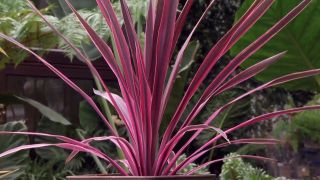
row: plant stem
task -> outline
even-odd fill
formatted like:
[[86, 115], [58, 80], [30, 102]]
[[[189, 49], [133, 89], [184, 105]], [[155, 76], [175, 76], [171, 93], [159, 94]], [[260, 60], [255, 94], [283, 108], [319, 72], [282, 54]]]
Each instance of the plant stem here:
[[112, 37], [111, 36], [111, 41], [112, 47], [116, 61], [119, 67], [121, 72], [123, 72], [123, 70], [119, 56], [115, 42], [114, 38]]
[[[137, 13], [136, 17], [137, 21], [137, 34], [140, 39], [140, 35], [142, 34], [142, 29], [141, 14], [139, 13]], [[137, 12], [142, 12], [141, 11], [141, 8], [139, 7], [136, 8], [138, 9]]]
[[[95, 162], [101, 173], [106, 174], [107, 174], [107, 172], [104, 167], [102, 163], [96, 155], [91, 154], [91, 155], [93, 158]], [[82, 134], [78, 128], [76, 131], [78, 136], [79, 136], [81, 140], [84, 140], [85, 139], [83, 135]]]
[[[221, 122], [220, 123], [218, 128], [221, 129], [230, 112], [233, 106], [232, 104], [227, 110], [223, 117], [222, 118]], [[215, 150], [214, 147], [210, 152], [208, 159], [211, 160], [213, 158], [214, 150]], [[212, 146], [213, 147], [217, 144], [216, 143], [215, 141]]]
[[[100, 102], [103, 108], [103, 110], [108, 119], [116, 134], [117, 135], [119, 135], [117, 129], [117, 128], [113, 119], [112, 120], [112, 115], [108, 104], [106, 100], [100, 97], [99, 98]], [[98, 79], [95, 75], [93, 75], [95, 82], [96, 85], [99, 91], [104, 91], [99, 80]], [[122, 151], [120, 150], [122, 149], [116, 148], [117, 150], [117, 152], [119, 159], [123, 159], [124, 157], [124, 155]]]

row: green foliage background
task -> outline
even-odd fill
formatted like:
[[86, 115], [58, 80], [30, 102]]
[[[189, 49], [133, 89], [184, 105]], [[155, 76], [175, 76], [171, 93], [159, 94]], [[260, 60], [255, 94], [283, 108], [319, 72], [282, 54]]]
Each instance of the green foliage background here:
[[[311, 69], [320, 68], [320, 18], [320, 1], [316, 0], [311, 2], [309, 6], [285, 28], [265, 45], [263, 48], [256, 53], [243, 64], [242, 67], [246, 68], [266, 58], [283, 51], [287, 51], [287, 54], [278, 62], [256, 76], [256, 79], [260, 81], [265, 82], [285, 74]], [[231, 55], [235, 56], [248, 45], [261, 35], [296, 5], [302, 1], [298, 0], [282, 1], [280, 0], [275, 2], [267, 12], [235, 46], [231, 50]], [[304, 79], [288, 83], [282, 86], [283, 87], [289, 90], [295, 90], [320, 91], [320, 76]], [[253, 0], [246, 0], [236, 14], [236, 19], [239, 19], [253, 2]]]

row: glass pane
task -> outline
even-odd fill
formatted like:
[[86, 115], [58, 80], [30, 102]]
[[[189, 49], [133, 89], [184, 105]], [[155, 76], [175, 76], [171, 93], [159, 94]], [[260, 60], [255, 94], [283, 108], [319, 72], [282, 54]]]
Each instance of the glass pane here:
[[[76, 123], [78, 122], [78, 114], [79, 102], [83, 100], [81, 96], [77, 94], [74, 90], [67, 86], [62, 80], [55, 78], [41, 78], [17, 76], [9, 76], [7, 82], [7, 92], [9, 92], [16, 95], [33, 99], [43, 104], [44, 104], [62, 114], [70, 121]], [[6, 107], [6, 120], [9, 121], [22, 120], [26, 120], [28, 125], [31, 130], [36, 126], [37, 120], [41, 118], [41, 114], [34, 108], [28, 105], [22, 104], [14, 104]], [[83, 90], [89, 94], [92, 94], [93, 81], [89, 80], [74, 80]]]

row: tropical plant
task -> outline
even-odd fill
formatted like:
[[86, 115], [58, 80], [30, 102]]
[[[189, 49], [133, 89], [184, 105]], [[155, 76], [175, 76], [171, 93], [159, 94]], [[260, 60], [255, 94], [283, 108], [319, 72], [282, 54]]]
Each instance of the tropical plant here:
[[[55, 17], [61, 17], [58, 28], [65, 36], [69, 38], [74, 45], [80, 49], [92, 60], [98, 59], [101, 55], [97, 49], [88, 37], [86, 31], [82, 28], [80, 23], [76, 19], [76, 18], [73, 14], [69, 14], [73, 11], [69, 10], [64, 0], [55, 1], [54, 6], [58, 2], [60, 8], [53, 8]], [[95, 1], [71, 1], [71, 4], [77, 6], [78, 12], [101, 37], [108, 42], [112, 41], [111, 33], [107, 25], [103, 23], [103, 17], [99, 10]], [[133, 17], [133, 23], [140, 29], [138, 33], [139, 37], [143, 35], [141, 30], [142, 24], [145, 20], [144, 12], [147, 4], [146, 0], [133, 0], [128, 2], [128, 6], [134, 16]], [[61, 49], [72, 59], [75, 53], [70, 46], [63, 41], [59, 41], [58, 48]], [[121, 16], [121, 8], [119, 0], [113, 0], [112, 4], [121, 25], [123, 24], [123, 20]], [[53, 3], [54, 1], [48, 1]], [[57, 10], [58, 12], [54, 11]]]
[[[215, 145], [215, 147], [223, 147], [229, 144], [249, 143], [254, 144], [274, 144], [279, 142], [273, 139], [244, 139], [228, 140], [227, 135], [237, 130], [259, 122], [283, 115], [309, 110], [319, 109], [320, 105], [314, 105], [272, 112], [255, 117], [223, 131], [218, 128], [209, 125], [217, 116], [233, 104], [257, 91], [293, 80], [320, 74], [320, 69], [315, 69], [293, 73], [276, 78], [241, 95], [213, 111], [209, 118], [197, 124], [193, 124], [193, 120], [210, 99], [254, 76], [282, 57], [284, 52], [279, 53], [252, 66], [228, 79], [239, 66], [266, 43], [302, 11], [309, 4], [311, 0], [303, 0], [268, 30], [237, 55], [212, 81], [207, 87], [190, 113], [182, 120], [181, 118], [188, 103], [212, 68], [218, 61], [260, 18], [267, 11], [274, 1], [273, 0], [255, 1], [235, 25], [211, 49], [191, 81], [164, 133], [159, 135], [159, 130], [169, 99], [176, 78], [187, 47], [194, 32], [208, 11], [215, 1], [211, 2], [185, 41], [175, 57], [173, 57], [175, 47], [189, 11], [194, 1], [187, 0], [181, 12], [177, 15], [177, 11], [179, 0], [164, 1], [166, 0], [149, 1], [149, 5], [145, 31], [145, 44], [142, 49], [128, 7], [125, 0], [120, 0], [124, 24], [122, 29], [109, 0], [97, 0], [98, 5], [112, 33], [116, 49], [112, 50], [98, 35], [72, 6], [68, 1], [66, 1], [71, 10], [77, 17], [110, 68], [114, 73], [118, 81], [121, 94], [112, 93], [89, 59], [64, 36], [30, 3], [34, 11], [68, 44], [72, 47], [75, 52], [89, 68], [101, 83], [103, 91], [93, 90], [96, 94], [106, 99], [114, 107], [127, 130], [128, 138], [120, 136], [115, 128], [100, 110], [91, 97], [83, 91], [66, 76], [34, 52], [13, 38], [0, 32], [0, 37], [9, 41], [30, 53], [55, 73], [71, 87], [86, 99], [106, 125], [110, 136], [94, 137], [80, 141], [59, 135], [31, 132], [10, 132], [2, 131], [1, 134], [16, 134], [49, 137], [57, 139], [61, 143], [45, 143], [26, 145], [11, 149], [0, 154], [0, 158], [25, 149], [55, 146], [72, 150], [67, 162], [81, 152], [85, 152], [93, 154], [109, 163], [117, 169], [120, 174], [143, 176], [147, 175], [164, 176], [179, 174], [186, 167], [208, 152], [217, 140], [224, 138], [229, 142]], [[205, 129], [210, 129], [217, 134], [177, 165], [176, 162], [190, 144]], [[111, 141], [123, 152], [124, 158], [114, 159], [91, 145], [92, 141]], [[224, 159], [216, 159], [200, 165], [185, 173], [190, 175], [207, 166]], [[175, 147], [188, 133], [194, 133], [183, 141], [181, 147]], [[171, 58], [175, 58], [172, 70], [169, 71]], [[268, 159], [258, 156], [247, 156], [251, 158]]]
[[[21, 42], [26, 46], [42, 54], [51, 51], [56, 52], [56, 51], [65, 53], [71, 60], [74, 57], [75, 53], [66, 43], [55, 35], [51, 29], [47, 27], [45, 23], [39, 17], [35, 12], [31, 10], [27, 2], [19, 0], [15, 0], [11, 1], [0, 1], [0, 12], [2, 12], [0, 16], [0, 31], [9, 36], [13, 37]], [[54, 4], [41, 10], [41, 11], [50, 23], [56, 25], [59, 30], [78, 48], [84, 51], [93, 61], [101, 56], [92, 43], [85, 30], [81, 28], [81, 24], [77, 21], [73, 14], [67, 13], [59, 14], [60, 11], [56, 4]], [[90, 6], [91, 9], [83, 9], [84, 5], [80, 5], [80, 3], [73, 3], [78, 5], [79, 11], [78, 11], [81, 15], [99, 35], [108, 41], [111, 41], [110, 31], [103, 22], [103, 17], [96, 7], [96, 3]], [[7, 41], [0, 40], [0, 69], [4, 68], [6, 64], [10, 63], [19, 64], [28, 57], [28, 53], [19, 49], [13, 47], [12, 44], [5, 42]], [[136, 1], [130, 1], [129, 7], [135, 14], [133, 21], [141, 26], [144, 19], [144, 17], [141, 13], [146, 7], [146, 0], [140, 3], [136, 3]], [[113, 5], [117, 11], [117, 16], [120, 17], [120, 5], [119, 1], [115, 1]], [[55, 16], [49, 14], [50, 11], [54, 11]], [[88, 8], [88, 3], [84, 3], [86, 6]], [[55, 1], [60, 3], [63, 1]]]
[[[43, 50], [44, 49], [48, 48], [52, 48], [58, 43], [58, 38], [53, 34], [51, 30], [44, 25], [39, 17], [30, 9], [26, 1], [16, 0], [11, 1], [0, 1], [0, 31], [22, 42], [29, 47], [37, 47], [41, 46]], [[0, 46], [5, 54], [0, 54], [0, 69], [2, 69], [7, 63], [11, 62], [15, 64], [18, 64], [24, 60], [29, 54], [17, 48], [13, 48], [12, 44], [5, 42], [7, 41], [0, 40]], [[50, 19], [51, 23], [55, 23], [57, 19], [51, 16], [47, 16], [48, 19]], [[44, 13], [48, 12], [49, 8], [40, 10]]]
[[[319, 68], [320, 64], [318, 60], [320, 48], [318, 39], [319, 37], [320, 24], [319, 26], [320, 1], [313, 1], [310, 7], [303, 12], [297, 19], [286, 27], [262, 48], [244, 63], [243, 62], [242, 67], [246, 68], [260, 61], [260, 60], [271, 56], [274, 48], [280, 51], [287, 51], [287, 55], [283, 57], [283, 60], [276, 63], [269, 68], [267, 70], [256, 76], [256, 79], [263, 82], [266, 82], [276, 77], [289, 73], [306, 70], [313, 68]], [[236, 55], [244, 48], [263, 33], [282, 16], [294, 6], [294, 4], [300, 2], [299, 0], [294, 0], [289, 4], [284, 1], [276, 1], [275, 3], [266, 14], [247, 34], [243, 36], [242, 40], [237, 43], [231, 50], [231, 55]], [[319, 76], [315, 76], [313, 77], [299, 80], [288, 83], [282, 86], [288, 90], [300, 90], [315, 91], [319, 92], [320, 83]], [[246, 0], [236, 14], [236, 18], [240, 18], [251, 4], [254, 0]]]

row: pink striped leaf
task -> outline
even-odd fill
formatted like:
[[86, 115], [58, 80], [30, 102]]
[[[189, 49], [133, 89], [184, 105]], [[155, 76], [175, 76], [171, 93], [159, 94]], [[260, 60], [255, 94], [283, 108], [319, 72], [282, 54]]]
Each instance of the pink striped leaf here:
[[22, 44], [10, 37], [0, 32], [0, 37], [16, 45], [22, 49], [28, 52], [34, 56], [38, 60], [44, 64], [46, 66], [58, 76], [66, 83], [83, 97], [89, 103], [102, 119], [114, 135], [115, 134], [114, 129], [113, 129], [109, 122], [94, 102], [92, 98], [88, 95], [80, 88], [73, 82], [67, 77], [57, 69], [41, 57], [34, 52], [29, 49]]
[[136, 98], [137, 93], [135, 91], [136, 76], [135, 76], [131, 62], [131, 57], [128, 45], [125, 39], [125, 37], [123, 33], [114, 11], [111, 4], [110, 0], [96, 0], [99, 7], [112, 33], [115, 43], [121, 64], [122, 64], [123, 72], [127, 85], [128, 83], [128, 88], [131, 90], [126, 92], [131, 93], [132, 98]]
[[[224, 132], [228, 134], [232, 132], [241, 128], [249, 126], [255, 123], [259, 122], [273, 118], [278, 117], [282, 115], [286, 115], [301, 112], [307, 110], [313, 110], [320, 109], [320, 105], [316, 105], [312, 106], [308, 106], [296, 108], [287, 109], [287, 110], [278, 111], [270, 113], [264, 114], [260, 116], [253, 118], [244, 122], [225, 131]], [[207, 142], [199, 148], [183, 162], [180, 164], [182, 164], [181, 167], [185, 166], [185, 165], [194, 161], [198, 158], [199, 158], [199, 153], [202, 154], [201, 150], [208, 151], [204, 149], [211, 145], [223, 136], [219, 134]]]
[[114, 160], [97, 149], [93, 147], [78, 141], [69, 138], [64, 136], [59, 135], [55, 135], [43, 133], [27, 132], [18, 132], [0, 131], [0, 134], [15, 134], [26, 135], [41, 136], [54, 138], [62, 141], [66, 143], [52, 144], [42, 144], [38, 147], [37, 144], [20, 146], [13, 149], [11, 149], [0, 154], [0, 157], [2, 157], [22, 150], [34, 148], [37, 148], [49, 146], [57, 146], [62, 148], [67, 149], [84, 152], [88, 152], [97, 156], [109, 162], [122, 173], [126, 174], [122, 167], [117, 164]]
[[307, 6], [309, 2], [305, 0], [305, 2], [300, 4], [290, 12], [283, 18], [255, 41], [252, 43], [245, 49], [241, 52], [222, 70], [215, 78], [206, 89], [199, 100], [199, 104], [206, 102], [209, 100], [217, 89], [232, 72], [243, 62], [248, 58], [255, 52], [258, 50], [283, 28], [293, 19]]
[[[119, 148], [121, 149], [125, 148], [125, 151], [123, 151], [126, 159], [126, 167], [130, 169], [130, 171], [134, 174], [139, 174], [137, 167], [139, 167], [140, 166], [136, 158], [135, 152], [133, 148], [130, 143], [128, 143], [125, 139], [113, 136], [102, 136], [100, 137], [94, 137], [83, 140], [81, 142], [88, 145], [93, 141], [110, 141], [114, 144]], [[73, 159], [80, 151], [76, 150], [73, 150], [69, 156], [67, 157], [66, 162], [67, 163]]]
[[[257, 51], [293, 19], [309, 4], [311, 0], [303, 0], [277, 23], [241, 52], [217, 75], [205, 90], [196, 104], [183, 122], [182, 126], [177, 129], [177, 125], [190, 101], [208, 74], [221, 58], [265, 13], [276, 0], [256, 0], [242, 17], [210, 50], [192, 79], [173, 116], [161, 139], [162, 144], [158, 145], [160, 139], [159, 130], [176, 79], [188, 44], [199, 25], [216, 1], [212, 0], [180, 48], [176, 57], [172, 71], [168, 74], [169, 66], [179, 37], [186, 22], [188, 13], [195, 1], [187, 0], [180, 14], [177, 13], [179, 0], [150, 0], [145, 31], [145, 42], [143, 50], [135, 30], [135, 24], [133, 24], [130, 12], [125, 0], [120, 0], [121, 10], [125, 26], [121, 27], [110, 0], [96, 0], [103, 16], [111, 31], [115, 47], [113, 51], [109, 46], [88, 24], [71, 5], [68, 0], [66, 2], [81, 24], [102, 56], [117, 78], [121, 92], [121, 96], [111, 93], [98, 72], [86, 55], [74, 45], [46, 19], [30, 0], [27, 0], [32, 8], [45, 22], [58, 35], [75, 51], [77, 55], [89, 68], [103, 86], [103, 92], [93, 91], [98, 95], [103, 97], [112, 104], [123, 121], [129, 135], [130, 142], [123, 138], [119, 137], [117, 133], [95, 103], [92, 98], [67, 77], [44, 59], [14, 39], [0, 33], [0, 37], [16, 45], [30, 53], [68, 84], [72, 88], [85, 98], [111, 131], [111, 136], [90, 138], [82, 141], [78, 141], [62, 136], [29, 132], [21, 132], [19, 134], [51, 137], [63, 141], [63, 143], [53, 144], [36, 144], [23, 146], [1, 153], [0, 157], [25, 149], [58, 146], [72, 151], [67, 161], [71, 160], [78, 152], [86, 152], [91, 153], [111, 163], [122, 175], [173, 175], [208, 152], [213, 148], [222, 148], [230, 144], [274, 144], [279, 142], [273, 139], [242, 139], [229, 141], [226, 135], [238, 129], [278, 116], [295, 113], [307, 110], [320, 109], [320, 105], [295, 108], [264, 114], [246, 121], [224, 131], [219, 129], [210, 127], [209, 124], [222, 112], [234, 103], [260, 90], [284, 83], [293, 80], [320, 74], [320, 69], [299, 72], [280, 77], [257, 87], [241, 95], [217, 109], [202, 124], [191, 125], [194, 119], [211, 98], [223, 92], [256, 75], [278, 60], [285, 53], [280, 53], [252, 66], [227, 80], [241, 64]], [[216, 136], [205, 143], [178, 165], [175, 164], [177, 160], [195, 138], [205, 129], [211, 129], [217, 132]], [[93, 141], [110, 141], [123, 151], [125, 160], [114, 160], [89, 144]], [[188, 131], [192, 134], [176, 153], [172, 152]], [[201, 165], [187, 173], [192, 174], [196, 171], [211, 164], [223, 160], [219, 159]], [[225, 138], [229, 142], [212, 146], [221, 138]], [[18, 132], [0, 132], [0, 134], [18, 134]], [[114, 53], [120, 57], [117, 63]], [[243, 157], [254, 158], [254, 156], [244, 155]], [[119, 163], [123, 164], [128, 170], [120, 166]], [[172, 135], [176, 130], [176, 134]]]
[[[124, 119], [121, 120], [126, 121], [124, 122], [128, 123], [129, 127], [133, 126], [129, 114], [128, 110], [127, 105], [123, 99], [119, 96], [117, 94], [109, 93], [110, 94], [93, 89], [93, 91], [96, 95], [100, 96], [105, 99], [114, 106], [118, 106], [121, 114], [122, 114]], [[114, 102], [112, 101], [111, 100], [112, 97], [114, 100]]]
[[[267, 68], [272, 64], [276, 62], [281, 59], [285, 53], [286, 52], [283, 52], [276, 55], [262, 61], [252, 66], [236, 75], [221, 86], [217, 89], [215, 94], [220, 94], [220, 93], [229, 89], [252, 77], [261, 72]], [[186, 119], [183, 123], [182, 127], [184, 127], [191, 123], [192, 121], [202, 109], [208, 101], [210, 99], [207, 99], [207, 100], [203, 102], [199, 100], [191, 111]]]
[[241, 32], [240, 35], [245, 33], [264, 13], [271, 5], [273, 1], [261, 1], [258, 3], [253, 4], [251, 8], [250, 8], [233, 28], [231, 28], [227, 34], [219, 40], [219, 41], [210, 51], [197, 71], [185, 93], [185, 94], [178, 107], [175, 114], [172, 119], [165, 133], [162, 142], [163, 145], [166, 141], [167, 142], [174, 128], [177, 124], [181, 116], [189, 101], [197, 90], [202, 82], [210, 71], [211, 69], [216, 63], [225, 53], [228, 49], [228, 43], [235, 43], [237, 39], [232, 39], [235, 34], [242, 30], [242, 34]]
[[275, 161], [274, 159], [270, 158], [262, 157], [262, 156], [246, 155], [237, 155], [239, 156], [231, 157], [227, 157], [223, 158], [210, 161], [207, 162], [199, 166], [194, 168], [185, 174], [187, 175], [191, 175], [200, 170], [212, 164], [223, 161], [228, 159], [237, 158], [244, 158], [260, 160], [269, 161]]
[[[202, 130], [206, 129], [215, 131], [217, 133], [222, 135], [226, 141], [230, 142], [227, 136], [221, 129], [203, 124], [198, 124], [200, 125], [191, 125], [184, 128], [177, 132], [173, 138], [168, 142], [164, 148], [164, 149], [159, 155], [159, 161], [157, 161], [158, 163], [162, 162], [162, 164], [160, 165], [158, 164], [154, 167], [158, 168], [156, 169], [156, 173], [160, 173], [159, 172], [163, 167], [166, 161], [164, 161], [164, 159], [168, 159], [170, 156], [174, 148], [177, 144], [187, 132], [196, 131], [201, 129]], [[173, 163], [173, 161], [170, 162]]]
[[[304, 78], [320, 74], [320, 69], [315, 69], [313, 70], [305, 71], [294, 73], [289, 74], [278, 78], [273, 80], [258, 87], [240, 96], [221, 107], [219, 108], [211, 114], [209, 118], [205, 121], [205, 124], [209, 124], [216, 118], [218, 114], [227, 108], [232, 104], [260, 90], [277, 85], [278, 85], [294, 80], [302, 78]], [[186, 142], [184, 144], [179, 150], [173, 160], [177, 160], [178, 158], [189, 145], [201, 132], [203, 130], [200, 130], [197, 132]], [[169, 164], [168, 167], [173, 166], [173, 164]]]

